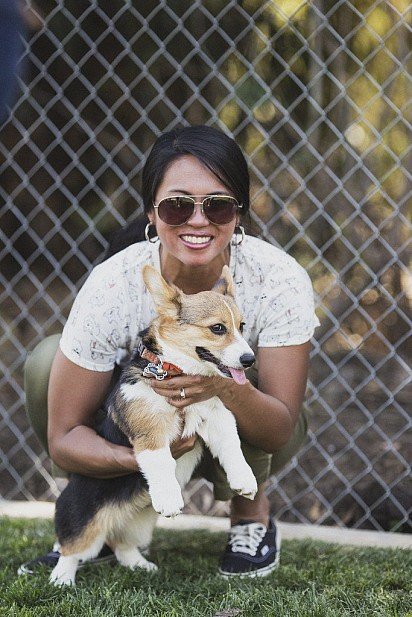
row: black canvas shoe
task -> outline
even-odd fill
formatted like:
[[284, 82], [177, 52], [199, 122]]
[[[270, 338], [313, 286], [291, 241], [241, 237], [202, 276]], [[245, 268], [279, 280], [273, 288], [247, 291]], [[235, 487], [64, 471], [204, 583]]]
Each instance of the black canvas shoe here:
[[243, 520], [231, 527], [225, 552], [218, 572], [225, 578], [234, 577], [265, 577], [278, 566], [280, 555], [280, 536], [274, 521], [270, 518], [268, 528], [262, 524], [247, 520]]
[[[43, 566], [52, 569], [56, 566], [60, 556], [60, 552], [54, 549], [46, 554], [24, 563], [17, 570], [18, 575], [28, 574], [32, 575], [36, 573], [36, 569]], [[84, 562], [80, 562], [79, 568], [87, 564], [98, 565], [109, 563], [116, 560], [115, 556], [111, 549], [106, 545], [104, 545], [98, 556], [93, 559]]]

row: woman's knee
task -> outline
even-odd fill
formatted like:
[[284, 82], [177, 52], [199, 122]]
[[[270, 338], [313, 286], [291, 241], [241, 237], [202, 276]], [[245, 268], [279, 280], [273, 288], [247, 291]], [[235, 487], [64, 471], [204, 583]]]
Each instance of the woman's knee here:
[[49, 336], [44, 339], [28, 354], [24, 367], [25, 378], [31, 379], [34, 378], [37, 382], [37, 378], [48, 377], [50, 373], [52, 363], [58, 347], [61, 335], [59, 334]]
[[284, 467], [285, 467], [290, 460], [298, 453], [307, 438], [308, 423], [309, 413], [307, 409], [303, 408], [300, 414], [292, 436], [288, 443], [280, 449], [272, 454], [270, 470], [270, 475], [274, 475]]
[[31, 424], [39, 440], [47, 452], [47, 400], [48, 386], [51, 368], [59, 344], [60, 334], [47, 337], [36, 346], [26, 359], [24, 370], [24, 384], [26, 399], [26, 411]]

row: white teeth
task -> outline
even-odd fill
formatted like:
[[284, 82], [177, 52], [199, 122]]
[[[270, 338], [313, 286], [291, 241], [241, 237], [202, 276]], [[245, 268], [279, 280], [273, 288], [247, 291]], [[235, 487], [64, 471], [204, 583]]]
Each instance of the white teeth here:
[[187, 242], [193, 244], [204, 244], [208, 243], [211, 239], [211, 236], [199, 236], [185, 235], [181, 235], [182, 239]]

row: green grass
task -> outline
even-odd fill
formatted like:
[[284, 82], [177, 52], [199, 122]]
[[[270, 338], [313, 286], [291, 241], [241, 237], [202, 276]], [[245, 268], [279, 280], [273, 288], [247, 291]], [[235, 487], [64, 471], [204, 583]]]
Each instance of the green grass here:
[[186, 532], [156, 531], [150, 556], [160, 567], [159, 572], [151, 574], [130, 571], [118, 565], [83, 568], [77, 573], [77, 587], [61, 590], [48, 585], [48, 573], [44, 568], [38, 576], [16, 576], [16, 569], [21, 562], [49, 550], [53, 540], [53, 528], [51, 522], [0, 519], [0, 617], [7, 617], [201, 617], [213, 617], [219, 614], [229, 617], [282, 617], [343, 617], [349, 615], [371, 617], [412, 617], [412, 555], [410, 551], [346, 547], [310, 541], [288, 541], [283, 543], [280, 569], [266, 579], [225, 581], [216, 574], [219, 557], [225, 542], [225, 534], [202, 531]]

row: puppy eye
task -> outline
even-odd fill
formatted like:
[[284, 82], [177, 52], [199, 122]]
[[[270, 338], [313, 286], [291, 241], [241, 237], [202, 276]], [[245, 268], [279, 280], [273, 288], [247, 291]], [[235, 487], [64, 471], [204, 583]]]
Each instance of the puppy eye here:
[[210, 329], [212, 333], [219, 335], [223, 335], [227, 332], [227, 328], [222, 324], [220, 323], [210, 326], [209, 329]]
[[245, 322], [240, 322], [239, 329], [239, 330], [242, 334], [244, 329], [245, 323]]

